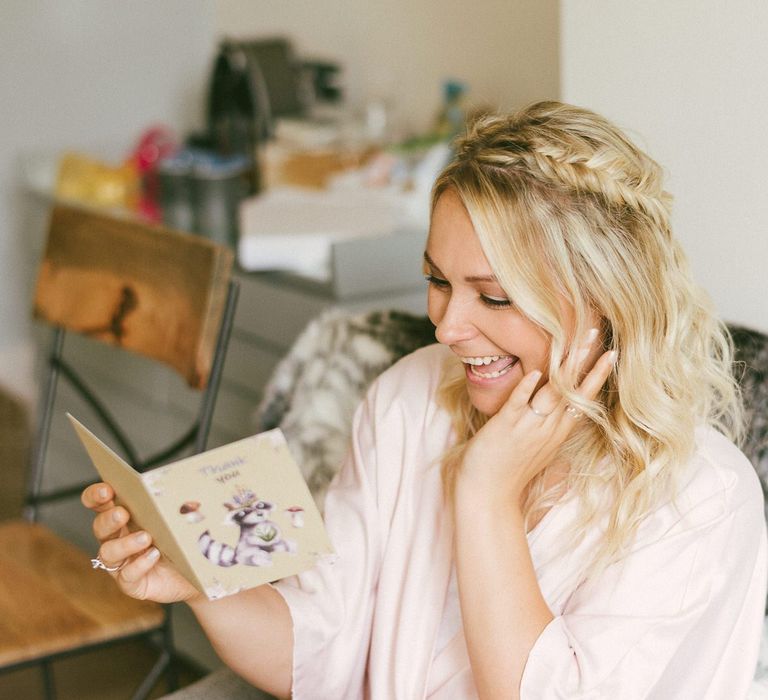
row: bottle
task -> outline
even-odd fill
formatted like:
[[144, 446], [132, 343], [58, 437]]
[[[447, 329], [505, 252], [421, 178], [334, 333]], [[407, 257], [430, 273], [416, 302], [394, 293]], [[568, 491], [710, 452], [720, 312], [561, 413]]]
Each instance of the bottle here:
[[435, 135], [442, 139], [449, 140], [456, 136], [463, 128], [465, 124], [466, 114], [465, 99], [466, 85], [456, 80], [446, 80], [443, 86], [443, 104], [435, 121], [434, 130]]

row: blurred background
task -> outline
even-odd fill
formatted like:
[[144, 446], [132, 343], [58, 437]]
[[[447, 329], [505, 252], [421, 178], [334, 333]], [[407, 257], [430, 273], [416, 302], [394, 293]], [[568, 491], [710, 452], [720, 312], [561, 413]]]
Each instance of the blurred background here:
[[685, 0], [636, 3], [605, 0], [478, 0], [470, 5], [458, 0], [370, 3], [345, 0], [270, 2], [263, 0], [129, 0], [5, 1], [0, 10], [0, 114], [0, 382], [23, 396], [33, 396], [29, 308], [36, 261], [29, 241], [29, 169], [35, 155], [76, 151], [87, 154], [126, 154], [151, 125], [167, 125], [179, 139], [204, 129], [213, 63], [222, 39], [287, 38], [297, 57], [336, 66], [332, 80], [348, 113], [368, 116], [393, 140], [428, 134], [444, 100], [447, 80], [460, 82], [465, 105], [507, 110], [537, 99], [557, 98], [601, 111], [624, 127], [666, 167], [675, 199], [675, 224], [699, 279], [727, 319], [768, 331], [768, 188], [764, 165], [768, 157], [768, 68], [768, 6], [759, 0]]

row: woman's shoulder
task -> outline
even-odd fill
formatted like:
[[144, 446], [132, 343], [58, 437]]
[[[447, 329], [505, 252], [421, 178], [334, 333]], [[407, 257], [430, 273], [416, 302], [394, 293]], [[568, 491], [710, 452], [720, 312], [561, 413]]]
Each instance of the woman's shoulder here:
[[446, 346], [436, 343], [418, 349], [400, 359], [378, 377], [374, 385], [380, 393], [402, 397], [433, 397], [439, 388], [445, 364], [452, 357], [452, 353]]
[[728, 532], [727, 541], [734, 542], [744, 539], [760, 543], [765, 527], [762, 489], [753, 466], [733, 442], [712, 427], [696, 428], [694, 452], [677, 474], [674, 491], [643, 519], [639, 527], [633, 550], [639, 550], [659, 542], [687, 541], [687, 535], [717, 531]]
[[734, 443], [713, 427], [701, 426], [695, 430], [695, 451], [682, 472], [680, 487], [674, 503], [677, 510], [685, 514], [692, 524], [704, 524], [702, 520], [723, 518], [738, 511], [748, 518], [763, 519], [763, 493], [758, 477], [751, 463]]
[[699, 490], [722, 492], [731, 500], [740, 503], [746, 500], [756, 500], [762, 505], [762, 491], [757, 474], [753, 466], [741, 450], [729, 439], [713, 427], [701, 426], [695, 431], [695, 441], [696, 449], [690, 464], [695, 484]]
[[439, 405], [437, 397], [446, 364], [452, 356], [451, 351], [443, 345], [433, 344], [418, 349], [402, 358], [379, 376], [369, 389], [366, 400], [369, 409], [376, 420], [393, 419], [411, 428], [422, 430], [435, 429], [445, 421], [447, 414]]
[[364, 446], [377, 457], [369, 462], [383, 478], [377, 480], [379, 494], [386, 492], [393, 496], [406, 476], [432, 467], [449, 446], [453, 434], [450, 416], [437, 399], [445, 362], [452, 353], [440, 345], [430, 345], [419, 349], [401, 359], [378, 377], [369, 388], [364, 401], [356, 413], [353, 430], [358, 447]]

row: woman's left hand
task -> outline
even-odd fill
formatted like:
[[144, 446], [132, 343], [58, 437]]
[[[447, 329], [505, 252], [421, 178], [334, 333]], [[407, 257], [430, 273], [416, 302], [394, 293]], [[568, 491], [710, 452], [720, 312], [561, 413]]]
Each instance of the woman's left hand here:
[[[542, 372], [532, 371], [523, 377], [500, 409], [469, 442], [456, 483], [457, 492], [471, 492], [487, 503], [499, 498], [503, 503], [518, 502], [530, 480], [551, 463], [558, 449], [577, 424], [582, 415], [548, 382], [536, 390]], [[615, 358], [615, 352], [606, 352], [600, 355], [578, 385], [577, 394], [589, 401], [596, 397], [613, 369]], [[583, 374], [596, 335], [592, 333], [584, 342], [570, 350], [577, 355], [571, 365], [574, 373]]]

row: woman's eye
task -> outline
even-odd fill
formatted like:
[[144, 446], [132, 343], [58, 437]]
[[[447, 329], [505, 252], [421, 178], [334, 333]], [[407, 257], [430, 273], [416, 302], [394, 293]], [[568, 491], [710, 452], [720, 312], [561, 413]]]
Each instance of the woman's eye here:
[[483, 303], [487, 306], [495, 309], [508, 308], [513, 304], [508, 298], [493, 297], [481, 294], [480, 297]]
[[429, 284], [439, 289], [444, 290], [449, 288], [450, 284], [447, 280], [433, 276], [435, 275], [427, 274], [424, 278]]

